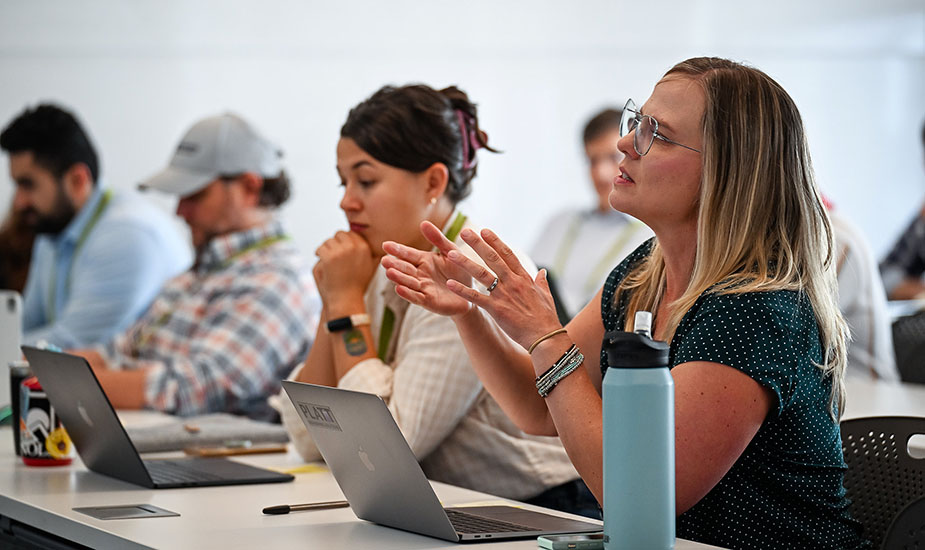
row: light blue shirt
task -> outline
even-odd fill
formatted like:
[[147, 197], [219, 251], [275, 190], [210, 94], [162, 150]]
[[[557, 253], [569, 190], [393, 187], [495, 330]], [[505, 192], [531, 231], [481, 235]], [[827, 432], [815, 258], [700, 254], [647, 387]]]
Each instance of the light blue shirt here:
[[[94, 215], [104, 198], [105, 189], [98, 184], [92, 195], [67, 227], [58, 236], [40, 235], [36, 240], [23, 299], [23, 342], [29, 345], [44, 340], [63, 349], [80, 348], [107, 341], [130, 325], [146, 310], [164, 283], [190, 265], [192, 256], [189, 245], [170, 216], [135, 194], [113, 192], [94, 224]], [[93, 224], [79, 250], [78, 242], [85, 229]]]

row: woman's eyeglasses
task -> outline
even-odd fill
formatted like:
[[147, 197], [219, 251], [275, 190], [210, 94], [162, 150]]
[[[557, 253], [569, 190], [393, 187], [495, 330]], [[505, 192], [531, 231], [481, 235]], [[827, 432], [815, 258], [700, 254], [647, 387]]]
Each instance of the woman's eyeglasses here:
[[700, 153], [700, 150], [682, 144], [665, 137], [658, 133], [658, 121], [651, 116], [640, 114], [633, 100], [629, 99], [624, 107], [620, 127], [620, 133], [621, 137], [635, 131], [633, 141], [635, 151], [641, 156], [646, 155], [654, 142], [655, 138]]

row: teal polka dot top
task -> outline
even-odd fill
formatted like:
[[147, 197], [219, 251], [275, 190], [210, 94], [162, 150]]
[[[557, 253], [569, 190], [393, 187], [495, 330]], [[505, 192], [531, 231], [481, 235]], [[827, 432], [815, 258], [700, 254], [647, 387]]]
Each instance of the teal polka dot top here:
[[[871, 548], [861, 537], [861, 525], [850, 517], [842, 481], [845, 469], [839, 427], [829, 414], [828, 406], [832, 383], [814, 364], [822, 361], [822, 348], [812, 307], [804, 294], [793, 291], [772, 291], [729, 295], [704, 293], [683, 317], [670, 346], [669, 367], [696, 360], [714, 362], [741, 370], [774, 394], [772, 409], [751, 443], [722, 480], [705, 497], [677, 519], [677, 537], [733, 549], [844, 549]], [[612, 271], [604, 285], [601, 308], [605, 331], [623, 328], [629, 295], [623, 292], [619, 303], [614, 304], [615, 291], [628, 272], [650, 253], [654, 239], [643, 244]], [[601, 352], [602, 371], [606, 373], [607, 356]]]

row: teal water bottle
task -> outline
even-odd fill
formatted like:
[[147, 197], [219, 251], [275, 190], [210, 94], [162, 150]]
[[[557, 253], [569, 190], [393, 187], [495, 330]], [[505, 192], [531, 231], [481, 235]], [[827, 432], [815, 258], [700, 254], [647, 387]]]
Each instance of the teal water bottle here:
[[603, 346], [607, 354], [609, 367], [604, 376], [602, 389], [603, 407], [603, 489], [604, 547], [608, 550], [666, 550], [675, 547], [675, 472], [674, 385], [668, 366], [669, 344], [651, 339], [651, 312], [637, 312], [633, 332], [612, 331], [605, 334]]

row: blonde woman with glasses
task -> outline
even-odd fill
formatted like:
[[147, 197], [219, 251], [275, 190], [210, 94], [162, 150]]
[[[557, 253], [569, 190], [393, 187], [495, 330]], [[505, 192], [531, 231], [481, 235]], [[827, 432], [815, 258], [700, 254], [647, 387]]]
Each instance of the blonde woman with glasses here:
[[[532, 279], [501, 240], [490, 230], [462, 232], [462, 239], [482, 257], [489, 270], [468, 259], [431, 224], [422, 224], [422, 232], [438, 249], [430, 253], [393, 243], [385, 243], [387, 273], [404, 299], [452, 318], [486, 387], [515, 422], [528, 433], [559, 435], [579, 472], [600, 502], [602, 498], [602, 374], [608, 366], [600, 346], [606, 330], [628, 328], [637, 310], [653, 311], [655, 338], [670, 342], [670, 364], [675, 386], [677, 536], [729, 548], [865, 548], [860, 525], [850, 518], [842, 482], [844, 469], [838, 421], [842, 408], [847, 329], [837, 307], [831, 227], [814, 180], [800, 114], [789, 95], [764, 72], [720, 58], [694, 58], [675, 65], [656, 85], [650, 99], [640, 107], [627, 103], [619, 148], [625, 154], [610, 197], [613, 208], [644, 221], [656, 234], [614, 269], [596, 297], [561, 331], [543, 273]], [[585, 362], [544, 395], [538, 394], [534, 381], [574, 345], [580, 349]], [[471, 288], [474, 280], [491, 289], [487, 295]]]

